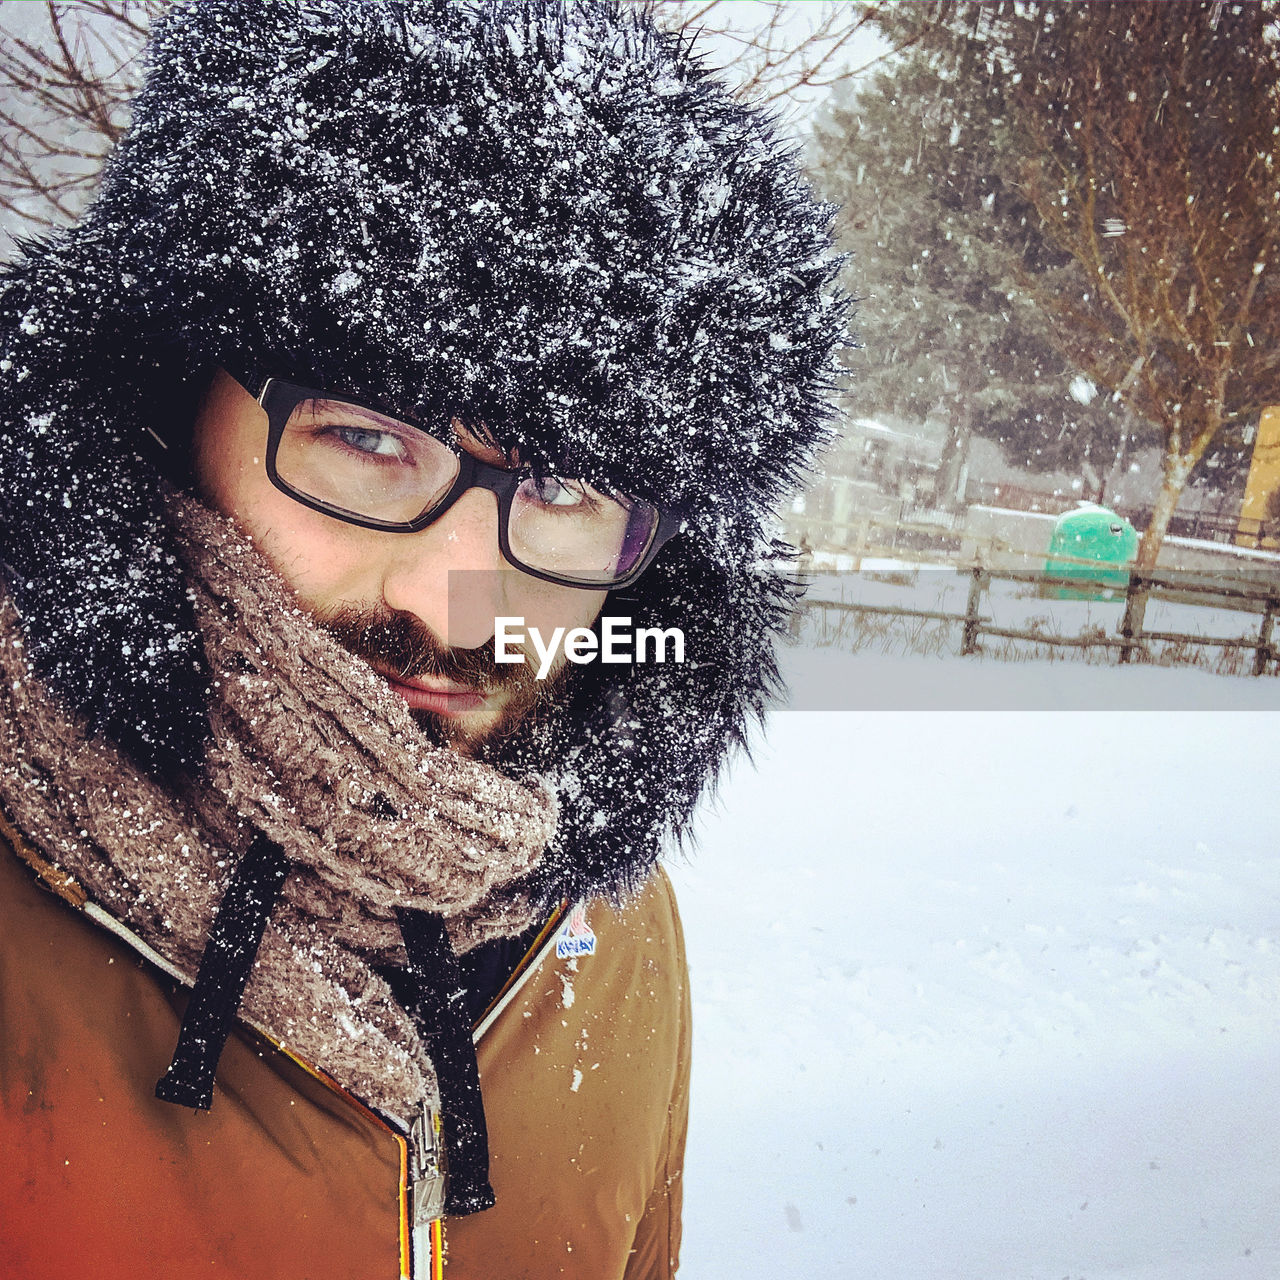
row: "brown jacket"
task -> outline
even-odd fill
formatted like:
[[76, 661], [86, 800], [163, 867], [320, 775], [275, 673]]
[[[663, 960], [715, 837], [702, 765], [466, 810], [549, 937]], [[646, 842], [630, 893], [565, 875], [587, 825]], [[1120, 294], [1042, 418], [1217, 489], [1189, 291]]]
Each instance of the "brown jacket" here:
[[[0, 1274], [8, 1280], [158, 1280], [206, 1276], [242, 1280], [394, 1280], [408, 1271], [403, 1189], [404, 1142], [382, 1119], [244, 1026], [233, 1034], [221, 1060], [213, 1109], [202, 1114], [156, 1100], [152, 1091], [174, 1048], [186, 990], [46, 886], [0, 842]], [[478, 1057], [489, 1125], [496, 1209], [444, 1224], [445, 1280], [653, 1280], [673, 1274], [679, 1245], [680, 1176], [688, 1103], [689, 1016], [683, 941], [670, 883], [659, 871], [634, 903], [620, 911], [594, 903], [587, 913], [597, 949], [574, 960], [547, 954], [478, 1040]], [[434, 1275], [420, 1250], [415, 1275]]]

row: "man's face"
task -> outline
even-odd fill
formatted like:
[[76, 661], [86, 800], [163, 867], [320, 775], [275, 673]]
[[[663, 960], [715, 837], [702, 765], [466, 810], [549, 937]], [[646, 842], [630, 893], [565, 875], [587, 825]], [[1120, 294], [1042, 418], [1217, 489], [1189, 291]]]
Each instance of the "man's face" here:
[[[359, 527], [306, 507], [275, 487], [266, 473], [267, 416], [255, 400], [229, 376], [219, 371], [197, 418], [192, 449], [198, 491], [211, 504], [240, 523], [309, 610], [348, 646], [370, 661], [419, 718], [433, 724], [444, 738], [465, 749], [512, 728], [552, 686], [565, 661], [561, 652], [550, 679], [537, 683], [529, 665], [495, 665], [489, 645], [497, 616], [518, 616], [547, 636], [557, 627], [588, 627], [600, 612], [606, 593], [560, 586], [533, 578], [504, 562], [499, 548], [497, 498], [482, 488], [465, 492], [436, 522], [416, 533], [386, 532]], [[460, 447], [499, 467], [506, 461], [495, 451], [463, 437]]]

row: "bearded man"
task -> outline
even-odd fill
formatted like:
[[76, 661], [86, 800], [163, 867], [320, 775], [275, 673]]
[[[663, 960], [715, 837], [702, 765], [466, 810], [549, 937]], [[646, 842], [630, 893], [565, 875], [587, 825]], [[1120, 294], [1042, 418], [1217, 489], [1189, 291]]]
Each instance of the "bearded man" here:
[[[24, 251], [0, 293], [0, 657], [5, 695], [0, 731], [0, 1272], [9, 1278], [282, 1277], [661, 1277], [676, 1269], [688, 1073], [688, 993], [678, 916], [657, 859], [767, 699], [792, 583], [767, 522], [819, 440], [842, 321], [823, 208], [813, 204], [765, 118], [732, 102], [679, 42], [612, 4], [208, 0], [168, 11], [155, 30], [132, 123], [82, 224]], [[684, 662], [579, 662], [614, 625], [684, 636]], [[577, 637], [538, 669], [505, 662], [494, 634], [515, 619], [532, 635]]]

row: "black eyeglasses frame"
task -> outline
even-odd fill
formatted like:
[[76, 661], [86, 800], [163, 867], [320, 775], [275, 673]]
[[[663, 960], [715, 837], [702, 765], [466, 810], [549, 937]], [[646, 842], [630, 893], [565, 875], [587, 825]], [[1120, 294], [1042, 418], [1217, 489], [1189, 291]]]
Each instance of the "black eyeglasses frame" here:
[[296, 407], [307, 400], [320, 399], [346, 404], [383, 415], [428, 434], [423, 427], [400, 414], [347, 395], [325, 391], [277, 377], [265, 377], [256, 390], [234, 373], [230, 374], [262, 407], [268, 418], [268, 440], [265, 458], [266, 472], [273, 486], [305, 507], [350, 524], [382, 532], [415, 533], [438, 521], [466, 491], [477, 487], [494, 493], [498, 503], [498, 538], [501, 555], [511, 565], [534, 578], [562, 586], [585, 590], [608, 591], [629, 587], [649, 568], [663, 545], [682, 529], [685, 521], [679, 512], [655, 506], [659, 519], [638, 562], [625, 576], [605, 582], [587, 582], [559, 575], [526, 564], [512, 552], [508, 533], [512, 503], [519, 485], [533, 473], [529, 469], [509, 470], [481, 461], [464, 450], [456, 449], [460, 468], [452, 485], [440, 499], [412, 520], [400, 522], [383, 521], [346, 510], [293, 488], [277, 471], [277, 457], [286, 424]]

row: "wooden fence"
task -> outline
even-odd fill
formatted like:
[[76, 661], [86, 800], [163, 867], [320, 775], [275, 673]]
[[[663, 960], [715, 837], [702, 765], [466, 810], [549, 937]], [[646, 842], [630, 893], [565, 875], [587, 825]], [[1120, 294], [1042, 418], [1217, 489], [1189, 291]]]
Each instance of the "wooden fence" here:
[[[983, 635], [1063, 647], [1112, 649], [1122, 663], [1150, 656], [1150, 641], [1253, 650], [1253, 675], [1263, 675], [1280, 657], [1280, 647], [1273, 640], [1274, 621], [1280, 608], [1280, 580], [1259, 583], [1164, 571], [1127, 570], [1124, 594], [1125, 606], [1117, 635], [1106, 635], [1099, 630], [1072, 636], [997, 625], [990, 613], [982, 612], [992, 581], [1002, 580], [1097, 594], [1109, 589], [1095, 577], [1100, 568], [1118, 574], [1124, 569], [1081, 560], [1093, 570], [1094, 577], [1050, 573], [1037, 570], [995, 569], [978, 565], [969, 570], [970, 584], [964, 613], [845, 601], [805, 600], [806, 610], [888, 615], [960, 624], [962, 654], [978, 653]], [[1144, 626], [1147, 603], [1154, 597], [1260, 615], [1259, 627], [1250, 635], [1223, 637], [1149, 629]]]

